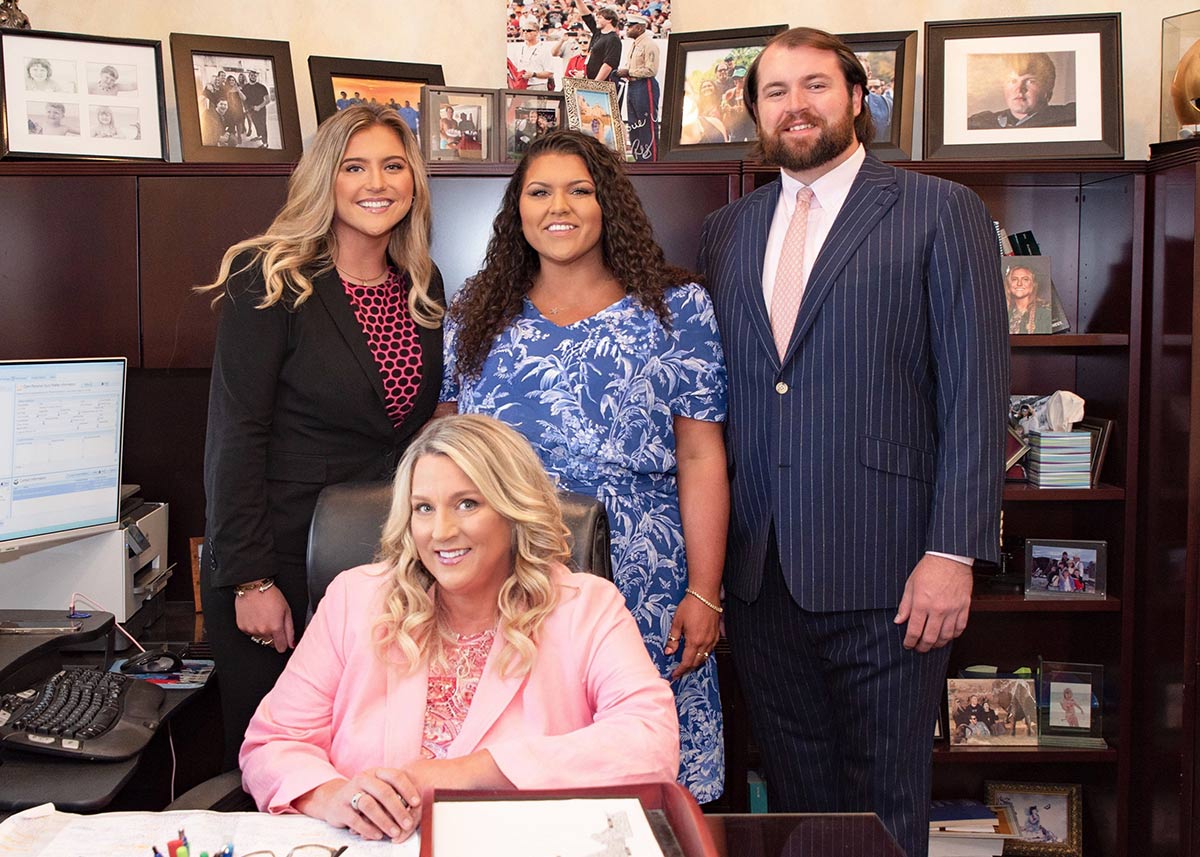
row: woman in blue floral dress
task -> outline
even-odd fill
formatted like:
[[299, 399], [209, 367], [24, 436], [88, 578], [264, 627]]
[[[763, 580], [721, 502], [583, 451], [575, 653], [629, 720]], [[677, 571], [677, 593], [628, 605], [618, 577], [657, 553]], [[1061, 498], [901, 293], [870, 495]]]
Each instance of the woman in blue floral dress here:
[[667, 265], [620, 160], [604, 146], [577, 132], [559, 131], [534, 141], [506, 189], [482, 270], [465, 284], [447, 319], [443, 410], [488, 414], [503, 420], [528, 438], [562, 488], [597, 496], [605, 503], [610, 521], [614, 577], [639, 625], [650, 654], [675, 691], [681, 729], [681, 781], [702, 803], [721, 796], [724, 777], [722, 725], [715, 659], [709, 658], [719, 634], [720, 588], [728, 513], [728, 484], [722, 432], [726, 408], [726, 379], [723, 356], [709, 296], [686, 271]]

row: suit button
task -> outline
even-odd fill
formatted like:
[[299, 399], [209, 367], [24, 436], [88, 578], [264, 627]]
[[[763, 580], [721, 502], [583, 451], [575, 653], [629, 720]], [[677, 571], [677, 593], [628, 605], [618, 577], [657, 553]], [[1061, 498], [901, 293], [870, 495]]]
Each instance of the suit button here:
[[785, 394], [789, 391], [789, 387], [787, 383], [781, 381], [776, 384], [775, 389], [777, 393], [781, 395]]

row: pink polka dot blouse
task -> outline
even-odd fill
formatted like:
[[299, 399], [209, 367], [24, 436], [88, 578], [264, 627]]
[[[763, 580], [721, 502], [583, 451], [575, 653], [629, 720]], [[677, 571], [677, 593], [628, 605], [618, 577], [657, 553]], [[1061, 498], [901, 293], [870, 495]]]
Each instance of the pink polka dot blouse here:
[[416, 324], [409, 311], [407, 302], [408, 280], [391, 268], [387, 280], [376, 286], [362, 286], [341, 280], [356, 317], [367, 338], [368, 345], [380, 370], [385, 394], [386, 410], [394, 425], [399, 427], [411, 411], [421, 383], [422, 353]]

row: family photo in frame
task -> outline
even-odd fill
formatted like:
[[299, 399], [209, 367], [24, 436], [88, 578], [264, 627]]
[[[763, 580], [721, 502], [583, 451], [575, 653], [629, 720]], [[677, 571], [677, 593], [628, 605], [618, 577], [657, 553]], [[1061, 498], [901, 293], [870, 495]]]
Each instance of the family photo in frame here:
[[563, 94], [545, 91], [504, 90], [502, 94], [504, 117], [504, 160], [511, 162], [519, 160], [535, 139], [565, 126], [565, 102]]
[[425, 129], [423, 136], [426, 157], [431, 162], [496, 162], [498, 158], [496, 152], [497, 92], [489, 89], [428, 86], [424, 90], [423, 112]]
[[1037, 706], [1034, 680], [1014, 677], [997, 677], [993, 678], [951, 678], [947, 680], [947, 688], [949, 740], [951, 747], [993, 747], [1036, 746], [1038, 741]]
[[1122, 128], [1120, 14], [1109, 14], [933, 22], [925, 23], [925, 158], [1021, 158], [1120, 157], [1124, 154]]
[[1106, 597], [1107, 559], [1107, 543], [1103, 541], [1045, 540], [1030, 538], [1026, 540], [1025, 583], [1025, 599], [1054, 598], [1085, 600], [1101, 600]]
[[166, 121], [160, 42], [47, 32], [6, 30], [0, 33], [0, 61], [4, 112], [1, 156], [34, 158], [167, 160]]

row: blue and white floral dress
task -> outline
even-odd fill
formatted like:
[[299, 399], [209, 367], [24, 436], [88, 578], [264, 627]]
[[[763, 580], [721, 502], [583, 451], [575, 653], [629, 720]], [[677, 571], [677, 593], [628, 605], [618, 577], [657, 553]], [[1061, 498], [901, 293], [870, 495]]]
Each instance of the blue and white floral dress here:
[[[662, 675], [668, 680], [684, 647], [670, 657], [662, 653], [675, 611], [687, 584], [687, 569], [677, 489], [673, 416], [723, 423], [726, 415], [726, 371], [711, 300], [700, 286], [692, 284], [669, 289], [665, 297], [673, 322], [667, 332], [655, 314], [627, 296], [593, 316], [563, 327], [552, 323], [526, 298], [521, 315], [497, 337], [478, 378], [459, 385], [455, 370], [458, 326], [448, 319], [445, 332], [445, 377], [440, 400], [457, 401], [459, 412], [491, 414], [524, 433], [563, 489], [594, 495], [604, 501], [610, 521], [614, 577]], [[715, 659], [709, 657], [701, 668], [673, 683], [681, 727], [681, 781], [701, 803], [721, 796], [724, 774], [722, 723]]]

